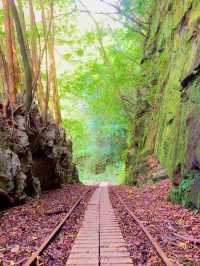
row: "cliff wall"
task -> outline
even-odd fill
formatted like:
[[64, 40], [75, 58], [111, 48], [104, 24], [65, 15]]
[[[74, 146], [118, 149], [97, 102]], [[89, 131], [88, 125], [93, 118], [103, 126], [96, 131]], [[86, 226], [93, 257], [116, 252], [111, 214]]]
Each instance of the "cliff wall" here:
[[167, 169], [167, 173], [172, 180], [174, 186], [171, 193], [171, 199], [179, 202], [185, 205], [194, 205], [199, 208], [200, 174], [200, 63], [200, 2], [197, 0], [184, 0], [182, 1], [162, 0], [160, 1], [154, 1], [149, 21], [150, 26], [148, 35], [144, 43], [144, 55], [141, 62], [144, 79], [138, 91], [138, 100], [136, 120], [133, 130], [132, 141], [127, 160], [127, 182], [135, 184], [138, 182], [138, 176], [144, 168], [143, 161], [148, 155], [153, 154], [158, 158], [162, 166]]

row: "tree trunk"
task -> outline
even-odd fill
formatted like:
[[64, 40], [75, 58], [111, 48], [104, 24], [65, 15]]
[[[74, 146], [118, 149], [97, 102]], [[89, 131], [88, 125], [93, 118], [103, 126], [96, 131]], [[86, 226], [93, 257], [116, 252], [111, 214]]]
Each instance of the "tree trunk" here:
[[[56, 66], [54, 50], [55, 35], [54, 32], [54, 21], [52, 21], [52, 28], [49, 41], [48, 44], [49, 60], [50, 64], [49, 69], [49, 79], [50, 89], [52, 90], [53, 94], [53, 100], [52, 98], [54, 117], [55, 115], [55, 120], [57, 125], [60, 126], [62, 122], [61, 115], [59, 100], [58, 88], [57, 84], [56, 75]], [[53, 13], [53, 2], [51, 2], [51, 13]]]
[[[48, 32], [47, 27], [45, 11], [44, 2], [43, 0], [40, 1], [40, 5], [42, 12], [42, 21], [44, 37], [45, 47], [45, 56], [46, 74], [46, 85], [45, 102], [45, 110], [44, 117], [46, 125], [47, 125], [48, 105], [49, 107], [49, 94], [50, 90], [49, 86], [48, 65], [48, 50], [47, 48], [49, 40]], [[51, 13], [51, 17], [53, 17], [52, 15]], [[50, 22], [51, 23], [51, 19]], [[51, 28], [51, 24], [50, 25]]]
[[33, 99], [32, 90], [32, 83], [33, 79], [32, 74], [32, 70], [30, 66], [28, 55], [25, 43], [21, 25], [18, 12], [15, 4], [14, 0], [8, 0], [10, 1], [10, 5], [12, 12], [15, 24], [18, 40], [21, 54], [23, 65], [25, 76], [25, 93], [26, 91], [25, 98], [25, 105], [26, 111], [29, 111]]
[[[3, 100], [3, 116], [6, 117], [7, 113], [7, 107], [9, 104], [9, 78], [8, 65], [7, 63], [2, 49], [0, 45], [0, 70], [3, 86], [4, 91], [5, 95], [5, 100]], [[4, 97], [2, 98], [4, 99]]]
[[28, 56], [30, 62], [30, 54], [29, 43], [27, 37], [27, 29], [26, 25], [24, 12], [23, 7], [23, 1], [21, 0], [17, 0], [18, 6], [18, 11], [21, 25], [22, 31], [24, 38], [25, 43]]
[[0, 69], [3, 82], [3, 84], [7, 95], [9, 92], [9, 78], [8, 67], [3, 51], [1, 45], [0, 46]]
[[38, 57], [37, 44], [37, 40], [36, 27], [34, 11], [33, 6], [32, 0], [28, 0], [29, 2], [29, 8], [30, 20], [30, 24], [31, 40], [31, 56], [32, 60], [33, 68], [34, 73], [36, 73], [38, 66]]
[[7, 55], [7, 62], [9, 67], [8, 70], [8, 94], [11, 105], [14, 105], [16, 102], [16, 91], [15, 76], [14, 57], [14, 41], [12, 27], [10, 12], [9, 0], [3, 0], [4, 18], [4, 24], [6, 37]]
[[41, 110], [43, 111], [44, 107], [44, 99], [43, 86], [39, 69], [40, 67], [39, 56], [38, 54], [37, 29], [34, 11], [33, 4], [32, 0], [29, 0], [29, 8], [31, 33], [31, 55], [33, 68], [34, 76], [34, 80], [36, 80], [34, 86], [34, 90], [36, 91], [39, 104]]
[[22, 0], [17, 0], [19, 12], [19, 15], [21, 23], [22, 31], [24, 35], [26, 31], [26, 30], [25, 15], [24, 17], [23, 5]]

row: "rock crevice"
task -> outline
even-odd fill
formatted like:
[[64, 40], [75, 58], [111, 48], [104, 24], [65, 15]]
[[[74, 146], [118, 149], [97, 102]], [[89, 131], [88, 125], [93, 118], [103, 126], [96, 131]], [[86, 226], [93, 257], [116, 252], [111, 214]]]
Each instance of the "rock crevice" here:
[[64, 129], [57, 126], [52, 118], [49, 117], [47, 123], [44, 120], [38, 109], [37, 105], [33, 104], [29, 114], [26, 114], [21, 106], [17, 106], [12, 110], [8, 107], [6, 118], [3, 114], [3, 107], [1, 104], [0, 115], [0, 196], [1, 208], [6, 204], [15, 203], [25, 200], [27, 195], [38, 195], [41, 191], [60, 187], [66, 183], [72, 183], [79, 182], [77, 169], [73, 162], [72, 149], [72, 142], [69, 135], [67, 135]]

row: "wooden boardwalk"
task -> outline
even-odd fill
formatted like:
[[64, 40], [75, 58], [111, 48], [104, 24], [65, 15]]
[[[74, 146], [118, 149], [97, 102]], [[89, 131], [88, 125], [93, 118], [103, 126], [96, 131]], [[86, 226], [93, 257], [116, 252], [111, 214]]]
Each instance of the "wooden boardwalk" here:
[[108, 191], [106, 184], [99, 187], [94, 193], [88, 204], [85, 214], [84, 220], [71, 251], [71, 253], [66, 264], [68, 266], [95, 266], [99, 265], [106, 266], [128, 266], [133, 265], [130, 255], [127, 250], [125, 242], [123, 238], [116, 218], [109, 198]]

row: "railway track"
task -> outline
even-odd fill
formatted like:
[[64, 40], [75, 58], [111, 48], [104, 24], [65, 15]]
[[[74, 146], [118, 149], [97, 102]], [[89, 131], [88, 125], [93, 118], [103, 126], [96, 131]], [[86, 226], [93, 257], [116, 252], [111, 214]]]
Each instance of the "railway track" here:
[[118, 200], [125, 210], [133, 220], [135, 224], [137, 224], [151, 244], [153, 248], [161, 260], [164, 266], [172, 266], [174, 265], [164, 252], [159, 244], [156, 240], [151, 234], [148, 230], [143, 224], [137, 217], [129, 208], [125, 202], [120, 195], [116, 192], [112, 190], [111, 192], [115, 197]]
[[[126, 265], [133, 265], [131, 258], [118, 226], [118, 217], [115, 216], [106, 193], [107, 188], [98, 188], [94, 194], [93, 192], [93, 197], [88, 204], [82, 226], [76, 238], [66, 265], [87, 265], [92, 263], [97, 266], [102, 265], [119, 265], [119, 263]], [[82, 201], [92, 189], [90, 188], [78, 199], [65, 216], [50, 234], [46, 238], [36, 251], [32, 253], [32, 254], [22, 266], [28, 266], [39, 265], [39, 258], [59, 234], [64, 225]], [[155, 264], [158, 265], [172, 266], [173, 265], [158, 243], [143, 224], [129, 208], [120, 195], [112, 190], [112, 194], [117, 202], [118, 201], [134, 222], [141, 230], [147, 239], [158, 256], [161, 263]]]
[[124, 240], [122, 235], [115, 215], [110, 201], [108, 191], [108, 187], [107, 183], [102, 183], [93, 194], [88, 204], [83, 222], [76, 239], [71, 250], [71, 252], [66, 264], [66, 266], [84, 266], [88, 265], [95, 266], [107, 266], [114, 265], [118, 266], [121, 265], [125, 266], [129, 266], [133, 265], [130, 255], [127, 249], [127, 245]]
[[23, 265], [24, 266], [30, 266], [39, 265], [38, 263], [39, 257], [46, 249], [59, 233], [64, 225], [71, 216], [72, 214], [79, 205], [80, 204], [82, 200], [84, 200], [87, 195], [92, 191], [92, 188], [89, 188], [74, 204], [66, 214], [61, 220], [59, 223], [50, 234], [46, 237], [42, 243], [37, 249], [37, 250], [32, 253], [32, 254], [26, 261]]

